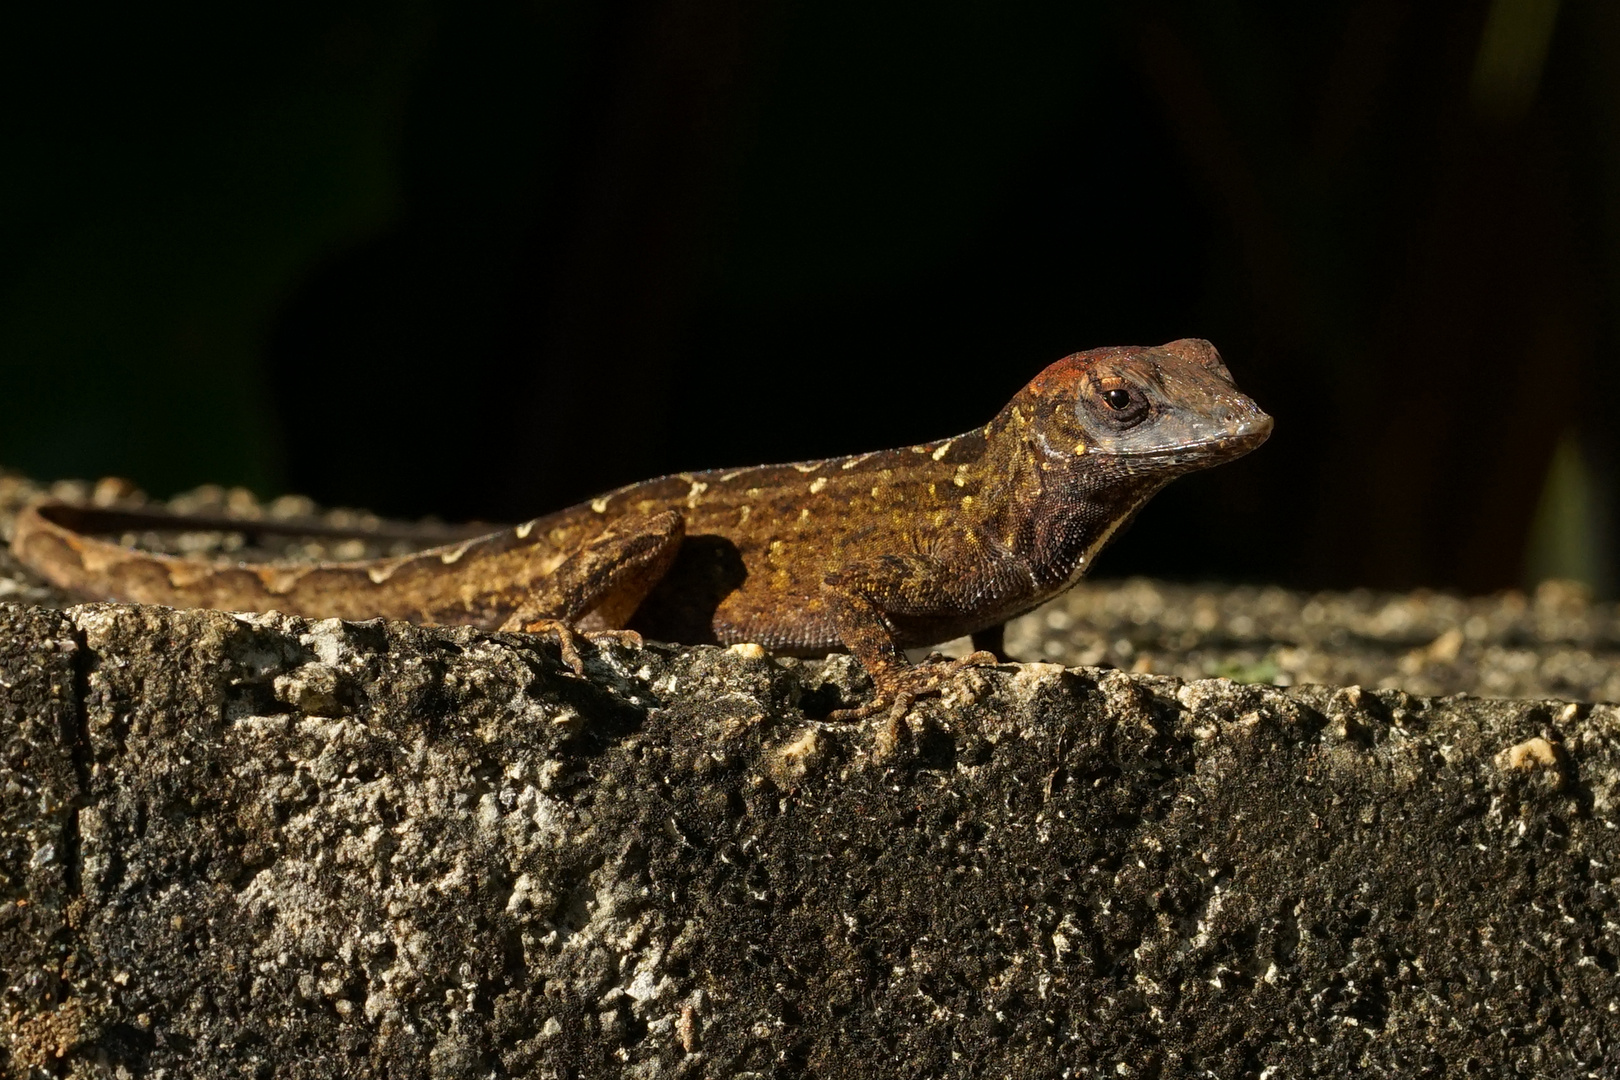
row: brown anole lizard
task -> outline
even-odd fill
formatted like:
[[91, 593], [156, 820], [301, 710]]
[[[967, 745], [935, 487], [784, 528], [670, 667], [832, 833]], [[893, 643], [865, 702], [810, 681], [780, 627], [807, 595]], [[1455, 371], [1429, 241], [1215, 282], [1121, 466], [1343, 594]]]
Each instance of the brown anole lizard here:
[[1100, 550], [1152, 495], [1177, 476], [1240, 457], [1266, 440], [1273, 421], [1236, 387], [1213, 345], [1189, 338], [1154, 347], [1103, 348], [1071, 355], [1046, 368], [984, 427], [956, 437], [904, 448], [800, 463], [677, 474], [632, 484], [586, 502], [494, 533], [392, 558], [326, 563], [220, 563], [140, 551], [90, 536], [154, 516], [47, 501], [25, 509], [14, 527], [13, 552], [50, 581], [82, 595], [152, 604], [356, 619], [377, 617], [512, 630], [558, 628], [567, 655], [573, 653], [568, 630], [626, 630], [685, 644], [754, 642], [779, 653], [814, 656], [845, 647], [866, 667], [882, 703], [904, 704], [940, 683], [939, 667], [909, 665], [902, 650], [972, 634], [975, 647], [999, 655], [1002, 625], [1074, 585]]

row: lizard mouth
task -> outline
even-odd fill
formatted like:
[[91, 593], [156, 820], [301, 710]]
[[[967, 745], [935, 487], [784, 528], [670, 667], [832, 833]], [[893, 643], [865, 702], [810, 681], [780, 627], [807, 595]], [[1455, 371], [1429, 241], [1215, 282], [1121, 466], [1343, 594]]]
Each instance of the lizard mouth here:
[[1273, 418], [1267, 414], [1258, 413], [1211, 437], [1193, 439], [1177, 444], [1156, 447], [1123, 455], [1139, 461], [1172, 465], [1207, 466], [1238, 458], [1257, 448], [1267, 440], [1274, 426]]

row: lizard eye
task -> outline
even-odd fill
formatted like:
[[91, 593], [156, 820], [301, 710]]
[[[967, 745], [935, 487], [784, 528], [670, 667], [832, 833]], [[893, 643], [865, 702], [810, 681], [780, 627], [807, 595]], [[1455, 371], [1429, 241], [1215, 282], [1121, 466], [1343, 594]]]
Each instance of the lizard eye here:
[[1127, 385], [1097, 390], [1091, 401], [1090, 411], [1106, 425], [1117, 430], [1123, 430], [1134, 426], [1147, 418], [1150, 408], [1146, 396], [1137, 388]]

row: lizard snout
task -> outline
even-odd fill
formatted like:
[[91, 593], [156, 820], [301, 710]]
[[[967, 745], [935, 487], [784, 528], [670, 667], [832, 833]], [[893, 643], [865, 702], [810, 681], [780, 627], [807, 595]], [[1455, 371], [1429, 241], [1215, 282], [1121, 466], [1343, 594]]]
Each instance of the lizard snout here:
[[1273, 417], [1261, 410], [1252, 400], [1246, 398], [1226, 411], [1225, 419], [1232, 440], [1242, 444], [1248, 449], [1256, 448], [1269, 437], [1274, 425]]

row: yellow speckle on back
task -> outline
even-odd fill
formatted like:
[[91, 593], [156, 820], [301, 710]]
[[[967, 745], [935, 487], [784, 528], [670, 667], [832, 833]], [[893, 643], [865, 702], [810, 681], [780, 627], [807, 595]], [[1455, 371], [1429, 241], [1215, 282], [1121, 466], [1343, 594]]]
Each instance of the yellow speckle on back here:
[[476, 542], [476, 538], [473, 540], [469, 540], [449, 550], [442, 552], [439, 557], [442, 563], [448, 565], [459, 561]]
[[809, 462], [807, 463], [793, 463], [792, 467], [796, 470], [802, 473], [807, 473], [815, 471], [820, 467], [820, 462]]
[[801, 508], [800, 514], [798, 520], [801, 524], [810, 518], [810, 512], [809, 508]]
[[534, 519], [520, 524], [514, 528], [514, 534], [520, 540], [528, 538], [534, 527], [535, 523]]
[[964, 510], [970, 509], [974, 501], [974, 497], [970, 495], [962, 496], [961, 505]]
[[1086, 444], [1082, 441], [1076, 443], [1073, 449], [1073, 453], [1076, 455], [1081, 455], [1085, 453], [1087, 449]]
[[722, 482], [729, 482], [733, 480], [737, 477], [752, 470], [746, 468], [744, 469], [732, 470], [721, 475], [718, 479]]
[[738, 525], [740, 526], [746, 523], [751, 513], [751, 505], [744, 505], [739, 508], [739, 516]]
[[880, 499], [881, 488], [875, 485], [871, 490], [870, 494], [873, 499]]
[[825, 488], [828, 482], [827, 477], [823, 476], [815, 479], [809, 486], [809, 492], [812, 494], [817, 494]]
[[604, 513], [611, 499], [611, 496], [603, 496], [591, 500], [590, 505], [592, 510], [597, 513]]
[[931, 456], [934, 461], [940, 461], [949, 451], [953, 445], [955, 440], [951, 439], [940, 444], [933, 452]]
[[955, 486], [962, 487], [966, 485], [966, 477], [969, 467], [968, 463], [962, 463], [958, 467], [952, 482]]
[[699, 481], [692, 481], [690, 490], [686, 499], [686, 503], [689, 508], [696, 508], [704, 492], [708, 490], [709, 484]]

